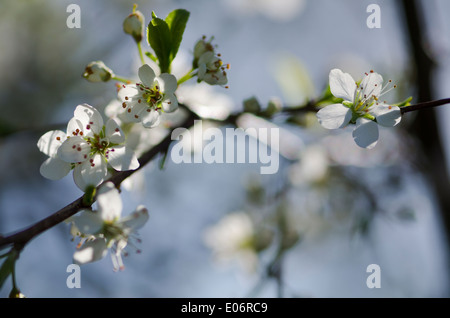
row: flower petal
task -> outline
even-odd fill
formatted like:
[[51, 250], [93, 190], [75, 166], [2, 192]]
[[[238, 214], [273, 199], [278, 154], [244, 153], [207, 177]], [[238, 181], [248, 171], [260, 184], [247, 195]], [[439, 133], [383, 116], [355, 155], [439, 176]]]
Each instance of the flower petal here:
[[107, 164], [104, 159], [100, 154], [97, 154], [92, 157], [81, 164], [81, 176], [84, 181], [86, 185], [91, 185], [96, 186], [105, 180], [108, 173], [107, 168]]
[[141, 205], [137, 207], [137, 208], [133, 213], [125, 217], [120, 220], [120, 226], [125, 229], [128, 229], [129, 234], [130, 233], [135, 230], [140, 228], [145, 225], [149, 218], [148, 210], [142, 205]]
[[57, 155], [57, 150], [66, 139], [66, 135], [63, 131], [57, 130], [52, 130], [54, 131], [49, 131], [39, 138], [37, 145], [40, 151], [50, 157], [56, 157]]
[[125, 87], [123, 87], [119, 90], [118, 94], [118, 98], [123, 102], [126, 102], [130, 100], [133, 96], [137, 95], [139, 91], [138, 90], [135, 85], [125, 85]]
[[77, 164], [79, 165], [76, 165], [73, 171], [73, 179], [78, 188], [84, 192], [85, 192], [86, 189], [88, 185], [83, 179], [81, 175], [81, 171], [82, 167], [81, 164]]
[[317, 112], [318, 121], [324, 128], [329, 129], [336, 129], [344, 127], [349, 123], [352, 117], [352, 113], [351, 109], [341, 104], [333, 104], [325, 107], [321, 109]]
[[392, 127], [397, 125], [401, 120], [401, 112], [399, 107], [382, 104], [374, 106], [370, 109], [370, 113], [375, 116], [378, 124], [382, 126], [388, 127]]
[[163, 101], [162, 102], [162, 107], [164, 111], [169, 113], [175, 111], [178, 107], [178, 102], [176, 96], [173, 94], [165, 94], [165, 97]]
[[71, 169], [71, 164], [64, 161], [58, 158], [49, 157], [40, 167], [40, 171], [41, 175], [48, 179], [53, 180], [58, 180], [62, 178], [67, 175], [70, 171]]
[[101, 229], [103, 225], [103, 221], [100, 217], [99, 213], [98, 212], [94, 212], [87, 210], [83, 210], [79, 215], [79, 216], [74, 217], [72, 220], [74, 224], [81, 233], [91, 235], [96, 234]]
[[91, 146], [82, 138], [78, 136], [72, 136], [64, 141], [58, 149], [57, 153], [59, 158], [64, 161], [71, 163], [75, 163], [82, 162], [88, 159], [91, 150]]
[[334, 69], [330, 71], [329, 78], [330, 89], [332, 94], [337, 98], [341, 98], [347, 101], [354, 102], [354, 94], [357, 87], [355, 80], [353, 79], [351, 75], [347, 73], [343, 73], [340, 69]]
[[87, 241], [79, 250], [74, 253], [73, 258], [75, 264], [81, 265], [99, 260], [106, 256], [108, 250], [105, 239], [101, 238], [97, 238], [91, 241]]
[[153, 84], [155, 80], [155, 73], [151, 67], [147, 64], [145, 64], [139, 68], [138, 73], [140, 79], [143, 84], [148, 87], [153, 87]]
[[372, 149], [376, 144], [378, 140], [379, 136], [378, 124], [371, 120], [364, 118], [358, 118], [356, 122], [356, 127], [353, 131], [353, 137], [357, 145], [363, 148]]
[[99, 189], [97, 197], [98, 205], [98, 209], [97, 213], [99, 213], [99, 217], [104, 221], [108, 222], [112, 222], [119, 219], [122, 211], [122, 201], [119, 192], [112, 182], [108, 182], [103, 185]]
[[108, 158], [108, 162], [115, 170], [119, 171], [134, 170], [139, 167], [139, 163], [135, 154], [134, 151], [124, 146], [116, 146], [109, 149]]
[[[90, 131], [97, 134], [102, 130], [103, 126], [103, 119], [101, 115], [93, 106], [87, 104], [83, 104], [77, 106], [74, 112], [74, 117], [78, 119], [86, 126], [86, 134]], [[90, 129], [87, 129], [88, 124]]]
[[142, 113], [143, 117], [142, 118], [142, 123], [145, 128], [152, 128], [158, 126], [160, 122], [160, 115], [158, 111], [152, 109], [151, 108], [149, 112], [147, 111]]
[[132, 101], [132, 102], [128, 104], [128, 107], [126, 112], [125, 113], [126, 119], [130, 122], [139, 122], [141, 121], [143, 116], [144, 116], [144, 111], [149, 107], [143, 102], [140, 103], [136, 101]]
[[360, 84], [360, 86], [362, 89], [360, 94], [361, 98], [366, 98], [363, 96], [369, 97], [374, 95], [377, 97], [380, 95], [382, 87], [383, 81], [383, 79], [381, 75], [377, 73], [373, 72], [371, 72], [364, 77]]
[[109, 119], [106, 124], [105, 127], [105, 132], [106, 136], [109, 140], [109, 142], [116, 144], [120, 144], [125, 142], [125, 136], [121, 129], [117, 123], [114, 119]]
[[67, 136], [71, 137], [80, 135], [80, 131], [84, 136], [84, 131], [86, 127], [86, 124], [79, 120], [79, 118], [74, 117], [70, 119], [67, 126]]
[[163, 93], [172, 94], [175, 92], [178, 86], [176, 77], [174, 75], [166, 73], [162, 73], [159, 77], [156, 78], [160, 86], [160, 89]]

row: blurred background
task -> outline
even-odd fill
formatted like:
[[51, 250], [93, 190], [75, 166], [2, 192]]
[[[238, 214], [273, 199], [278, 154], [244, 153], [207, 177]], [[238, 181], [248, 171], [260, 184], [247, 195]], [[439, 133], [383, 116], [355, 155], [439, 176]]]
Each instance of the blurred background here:
[[[60, 224], [32, 240], [21, 254], [16, 266], [18, 286], [27, 297], [443, 297], [449, 297], [448, 252], [450, 229], [450, 204], [448, 171], [450, 144], [449, 105], [437, 109], [407, 113], [397, 127], [381, 131], [380, 141], [372, 151], [357, 148], [351, 136], [351, 128], [338, 131], [326, 131], [318, 124], [314, 113], [277, 117], [273, 122], [282, 128], [281, 140], [289, 140], [288, 155], [281, 156], [278, 174], [259, 175], [260, 164], [174, 164], [169, 158], [161, 171], [156, 160], [135, 178], [132, 191], [123, 190], [124, 215], [142, 203], [150, 209], [150, 220], [140, 231], [140, 254], [129, 252], [123, 272], [113, 272], [110, 257], [81, 267], [81, 289], [70, 289], [66, 287], [67, 269], [75, 249], [67, 224]], [[174, 9], [186, 8], [191, 14], [173, 71], [178, 78], [189, 68], [195, 43], [204, 35], [213, 36], [224, 61], [232, 65], [228, 75], [230, 89], [212, 87], [189, 80], [178, 94], [188, 103], [225, 107], [231, 112], [241, 111], [243, 100], [255, 96], [263, 106], [275, 98], [288, 106], [300, 105], [320, 95], [328, 83], [329, 70], [339, 68], [358, 79], [367, 71], [373, 69], [399, 86], [385, 99], [396, 102], [413, 95], [413, 103], [450, 97], [450, 25], [444, 14], [450, 10], [449, 1], [265, 0], [175, 0], [135, 1], [148, 22], [152, 11], [163, 18]], [[77, 104], [88, 103], [102, 110], [117, 96], [114, 83], [89, 83], [81, 77], [87, 62], [101, 60], [119, 75], [135, 79], [140, 60], [133, 39], [122, 32], [122, 21], [132, 11], [132, 1], [64, 1], [22, 0], [0, 2], [0, 210], [0, 232], [4, 235], [26, 227], [53, 213], [82, 195], [70, 176], [58, 181], [50, 181], [40, 176], [39, 167], [46, 158], [35, 146], [39, 137], [50, 129], [64, 129]], [[81, 28], [67, 29], [67, 6], [73, 2], [81, 7]], [[381, 28], [369, 29], [366, 24], [368, 4], [378, 4], [381, 9]], [[381, 269], [381, 289], [368, 289], [366, 267], [377, 263]], [[12, 285], [7, 281], [0, 294], [6, 298]]]

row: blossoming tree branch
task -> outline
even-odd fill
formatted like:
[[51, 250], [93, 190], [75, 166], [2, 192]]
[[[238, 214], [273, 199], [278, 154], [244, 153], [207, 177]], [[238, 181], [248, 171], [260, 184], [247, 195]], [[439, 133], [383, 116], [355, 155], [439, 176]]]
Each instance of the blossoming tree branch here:
[[[379, 136], [379, 126], [395, 127], [407, 112], [438, 106], [450, 103], [450, 99], [441, 100], [411, 105], [412, 97], [395, 104], [381, 97], [395, 87], [390, 81], [384, 82], [382, 76], [371, 70], [356, 80], [349, 74], [337, 69], [330, 70], [328, 87], [320, 96], [301, 105], [287, 107], [271, 101], [264, 109], [255, 99], [245, 100], [243, 111], [229, 115], [222, 119], [204, 117], [188, 104], [181, 104], [178, 99], [178, 88], [190, 79], [227, 88], [227, 72], [230, 66], [224, 63], [214, 44], [204, 36], [193, 45], [192, 68], [188, 73], [177, 79], [171, 72], [171, 65], [177, 55], [189, 17], [189, 12], [182, 9], [174, 10], [163, 20], [153, 13], [150, 23], [145, 28], [145, 17], [135, 6], [132, 13], [123, 21], [123, 30], [135, 40], [141, 62], [137, 80], [127, 79], [117, 75], [101, 61], [93, 61], [86, 66], [83, 77], [90, 82], [116, 82], [117, 99], [108, 106], [104, 114], [100, 113], [95, 106], [82, 103], [74, 108], [73, 117], [69, 119], [65, 130], [52, 130], [43, 134], [37, 142], [38, 149], [48, 157], [40, 167], [41, 176], [51, 180], [58, 180], [71, 173], [76, 185], [84, 194], [78, 199], [42, 220], [21, 231], [0, 237], [0, 248], [7, 251], [0, 255], [3, 262], [0, 269], [0, 288], [8, 277], [12, 277], [11, 297], [23, 296], [17, 285], [15, 266], [21, 252], [32, 239], [61, 222], [70, 224], [70, 233], [80, 240], [73, 256], [73, 262], [80, 265], [96, 261], [110, 254], [114, 270], [124, 270], [124, 263], [122, 257], [131, 246], [138, 252], [136, 231], [144, 226], [149, 218], [149, 210], [141, 205], [128, 215], [122, 216], [122, 204], [120, 192], [122, 182], [159, 156], [165, 160], [172, 141], [171, 132], [178, 128], [190, 128], [196, 120], [211, 120], [222, 125], [238, 126], [238, 120], [241, 115], [249, 113], [269, 121], [280, 114], [293, 115], [298, 113], [317, 112], [317, 120], [325, 129], [340, 129], [352, 125], [354, 142], [360, 147], [370, 149], [376, 146]], [[148, 147], [145, 142], [152, 130], [163, 125], [169, 128], [165, 137], [156, 144]], [[181, 119], [175, 122], [164, 119], [167, 113], [180, 114]], [[146, 51], [142, 46], [145, 35], [151, 50]]]

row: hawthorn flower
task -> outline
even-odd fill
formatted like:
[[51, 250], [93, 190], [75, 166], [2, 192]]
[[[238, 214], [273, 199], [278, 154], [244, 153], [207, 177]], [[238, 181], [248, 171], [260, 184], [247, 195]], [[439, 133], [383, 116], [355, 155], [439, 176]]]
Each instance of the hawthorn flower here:
[[67, 133], [58, 130], [46, 132], [38, 141], [38, 148], [50, 157], [41, 166], [40, 171], [43, 176], [52, 180], [60, 179], [66, 175], [73, 169], [73, 178], [78, 187], [84, 191], [88, 185], [97, 186], [107, 178], [109, 174], [108, 170], [109, 166], [118, 171], [138, 169], [139, 165], [137, 158], [133, 151], [125, 147], [125, 136], [116, 122], [112, 118], [104, 125], [100, 113], [90, 105], [84, 104], [76, 107], [73, 118], [68, 122]]
[[356, 128], [353, 131], [353, 137], [357, 145], [363, 148], [371, 149], [376, 145], [379, 135], [378, 125], [389, 127], [397, 125], [401, 119], [401, 113], [399, 107], [387, 104], [379, 101], [380, 96], [388, 92], [383, 87], [383, 80], [382, 76], [372, 71], [366, 74], [362, 81], [358, 84], [348, 73], [344, 73], [338, 69], [333, 69], [330, 73], [329, 77], [331, 93], [336, 97], [344, 99], [342, 103], [329, 105], [320, 110], [317, 115], [320, 124], [327, 129], [336, 129], [345, 127], [350, 123], [356, 124]]
[[141, 122], [145, 128], [151, 128], [158, 125], [160, 121], [160, 115], [161, 111], [169, 113], [175, 111], [178, 107], [178, 102], [175, 93], [178, 85], [177, 80], [173, 75], [166, 73], [156, 76], [154, 71], [149, 65], [145, 64], [139, 68], [138, 74], [141, 82], [131, 85], [125, 85], [118, 91], [118, 96], [122, 103], [123, 108], [128, 121], [133, 122]]
[[229, 63], [224, 66], [219, 54], [215, 55], [213, 51], [207, 51], [202, 54], [198, 60], [198, 74], [197, 76], [199, 81], [204, 81], [211, 85], [224, 85], [228, 82], [227, 78], [227, 74], [225, 69], [229, 69]]
[[107, 253], [110, 248], [114, 270], [123, 270], [124, 266], [122, 258], [122, 254], [127, 255], [124, 251], [125, 247], [131, 244], [130, 239], [136, 238], [135, 231], [143, 226], [149, 218], [148, 211], [145, 207], [141, 205], [131, 214], [125, 217], [121, 217], [122, 209], [122, 203], [119, 192], [112, 182], [108, 182], [99, 189], [97, 200], [98, 202], [98, 207], [97, 211], [85, 210], [71, 220], [80, 233], [80, 235], [89, 237], [73, 255], [74, 262], [81, 265], [102, 259]]

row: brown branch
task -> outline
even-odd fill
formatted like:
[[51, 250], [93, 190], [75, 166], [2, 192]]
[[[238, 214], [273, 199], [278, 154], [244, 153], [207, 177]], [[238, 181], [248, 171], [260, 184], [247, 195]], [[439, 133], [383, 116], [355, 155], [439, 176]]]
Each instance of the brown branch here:
[[[15, 245], [16, 249], [21, 250], [30, 240], [67, 219], [75, 214], [82, 209], [91, 207], [83, 203], [84, 195], [73, 202], [42, 220], [19, 232], [6, 236], [0, 236], [0, 248], [11, 244]], [[127, 178], [141, 169], [159, 154], [165, 154], [169, 149], [172, 140], [171, 136], [171, 132], [158, 144], [146, 152], [138, 159], [140, 164], [139, 169], [117, 172], [109, 179], [105, 182], [112, 181], [117, 188]], [[313, 99], [302, 105], [291, 107], [283, 107], [279, 113], [292, 114], [310, 112], [317, 112], [319, 109]], [[418, 104], [402, 108], [402, 113], [419, 109], [438, 106], [450, 102], [450, 98], [445, 100], [435, 101]], [[189, 116], [181, 125], [174, 127], [172, 131], [176, 128], [187, 128], [191, 127], [196, 119], [200, 119], [200, 117], [190, 110], [187, 106], [180, 104], [180, 108], [187, 110]], [[216, 120], [223, 124], [227, 123], [236, 126], [236, 120], [242, 113], [230, 114], [225, 120]], [[255, 115], [266, 117], [263, 111]]]
[[[32, 239], [42, 233], [72, 216], [82, 209], [90, 206], [83, 204], [83, 200], [84, 196], [81, 197], [51, 215], [23, 230], [8, 236], [0, 236], [0, 248], [13, 244], [20, 250]], [[161, 142], [142, 155], [139, 159], [140, 166], [138, 169], [118, 172], [105, 182], [112, 181], [117, 187], [128, 177], [137, 171], [142, 168], [160, 153], [165, 153], [168, 151], [171, 141], [171, 133], [169, 133]], [[191, 112], [186, 120], [176, 128], [187, 128], [193, 125], [195, 119], [198, 118], [195, 114]]]

